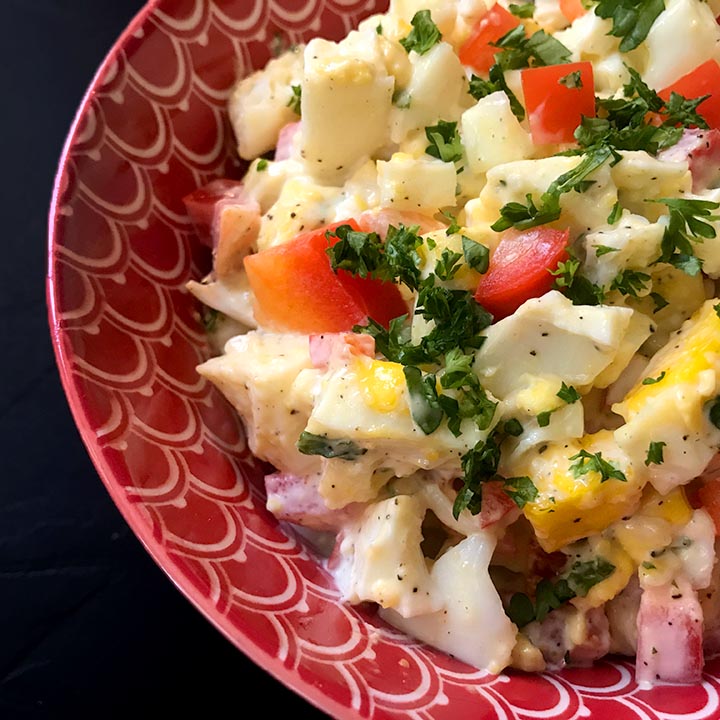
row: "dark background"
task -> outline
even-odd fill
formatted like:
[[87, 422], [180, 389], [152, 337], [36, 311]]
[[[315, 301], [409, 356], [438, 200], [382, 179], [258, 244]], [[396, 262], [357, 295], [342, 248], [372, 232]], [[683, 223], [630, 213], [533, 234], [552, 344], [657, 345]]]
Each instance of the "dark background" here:
[[220, 712], [241, 718], [271, 716], [279, 711], [303, 718], [327, 717], [250, 662], [200, 615], [149, 557], [119, 514], [99, 479], [74, 426], [59, 380], [50, 342], [45, 302], [46, 226], [53, 178], [65, 137], [77, 107], [100, 62], [127, 23], [144, 4], [139, 0], [2, 0], [5, 21], [0, 53], [2, 156], [3, 255], [0, 267], [0, 334], [2, 366], [0, 385], [0, 720], [32, 718], [133, 718], [209, 717]]

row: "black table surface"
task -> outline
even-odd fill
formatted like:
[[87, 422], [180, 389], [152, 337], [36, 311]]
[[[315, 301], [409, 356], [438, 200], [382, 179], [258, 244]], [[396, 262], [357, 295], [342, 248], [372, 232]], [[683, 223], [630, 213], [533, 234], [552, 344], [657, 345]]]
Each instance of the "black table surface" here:
[[146, 718], [273, 717], [279, 711], [303, 718], [328, 717], [248, 660], [191, 605], [147, 554], [108, 496], [75, 429], [61, 385], [50, 342], [45, 300], [46, 226], [52, 183], [62, 146], [79, 101], [104, 55], [143, 3], [139, 0], [3, 0], [6, 19], [0, 53], [3, 100], [2, 117], [4, 235], [5, 259], [0, 265], [0, 328], [3, 345], [0, 390], [0, 437], [2, 441], [0, 484], [0, 719], [47, 718]]

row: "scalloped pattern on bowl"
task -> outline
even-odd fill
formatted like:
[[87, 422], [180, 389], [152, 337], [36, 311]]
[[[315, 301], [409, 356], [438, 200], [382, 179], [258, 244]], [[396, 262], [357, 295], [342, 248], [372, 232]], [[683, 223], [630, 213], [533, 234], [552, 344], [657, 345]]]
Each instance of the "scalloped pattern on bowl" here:
[[99, 71], [79, 111], [62, 156], [51, 207], [48, 292], [51, 329], [62, 380], [74, 417], [103, 482], [131, 527], [170, 578], [217, 628], [257, 663], [322, 710], [338, 718], [405, 718], [442, 719], [611, 717], [615, 719], [720, 718], [720, 664], [709, 661], [701, 687], [640, 690], [634, 682], [632, 664], [621, 660], [555, 674], [489, 676], [408, 638], [379, 621], [368, 609], [341, 606], [332, 581], [308, 546], [264, 510], [263, 467], [247, 450], [238, 417], [213, 386], [198, 376], [194, 368], [209, 354], [194, 302], [184, 289], [186, 281], [203, 275], [210, 260], [194, 238], [180, 198], [210, 178], [241, 173], [223, 108], [237, 72], [247, 73], [267, 62], [273, 42], [300, 42], [318, 34], [338, 39], [383, 3], [364, 0], [157, 0], [148, 4], [118, 41]]

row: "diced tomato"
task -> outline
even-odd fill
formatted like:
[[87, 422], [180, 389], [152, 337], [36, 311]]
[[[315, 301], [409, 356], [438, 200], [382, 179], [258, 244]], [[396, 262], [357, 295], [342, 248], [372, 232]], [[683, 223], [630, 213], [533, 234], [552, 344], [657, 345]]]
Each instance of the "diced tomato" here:
[[636, 679], [638, 683], [651, 685], [659, 682], [668, 682], [692, 684], [700, 682], [704, 663], [703, 648], [703, 615], [697, 594], [686, 579], [681, 577], [670, 583], [656, 587], [645, 587], [642, 592], [637, 620], [638, 636], [637, 640]]
[[507, 232], [491, 256], [488, 270], [481, 278], [475, 293], [475, 299], [493, 315], [496, 321], [510, 315], [528, 299], [538, 297], [549, 291], [552, 287], [554, 279], [550, 272], [555, 269], [558, 263], [568, 258], [567, 248], [569, 239], [569, 230], [561, 231], [545, 227], [537, 227], [521, 232]]
[[463, 65], [469, 66], [480, 73], [487, 73], [494, 62], [494, 56], [499, 50], [491, 44], [496, 42], [507, 33], [520, 25], [520, 20], [499, 4], [497, 2], [474, 26], [468, 38], [461, 46], [459, 52], [459, 58]]
[[592, 65], [589, 61], [524, 69], [521, 73], [522, 86], [533, 142], [538, 145], [574, 142], [574, 132], [581, 123], [583, 116], [595, 117], [594, 79]]
[[240, 181], [224, 178], [214, 180], [186, 195], [183, 199], [186, 209], [201, 241], [209, 247], [213, 247], [213, 236], [212, 232], [216, 208], [220, 202], [227, 200], [241, 202], [244, 196], [243, 185]]
[[694, 99], [706, 95], [711, 96], [699, 104], [697, 109], [699, 113], [706, 121], [710, 128], [720, 128], [720, 72], [720, 64], [715, 60], [711, 59], [700, 65], [657, 94], [666, 101], [670, 98], [672, 92], [676, 92], [688, 99]]
[[587, 10], [584, 6], [581, 0], [559, 0], [560, 11], [568, 21], [573, 22], [578, 18], [586, 14]]
[[480, 528], [485, 528], [495, 524], [510, 513], [518, 514], [518, 506], [503, 489], [504, 485], [502, 481], [489, 481], [482, 484], [482, 505], [480, 515]]
[[314, 333], [348, 331], [356, 324], [364, 324], [369, 317], [386, 326], [395, 317], [407, 313], [407, 308], [398, 288], [393, 284], [372, 279], [356, 277], [344, 271], [334, 273], [325, 250], [336, 241], [325, 237], [326, 232], [346, 223], [356, 230], [361, 229], [353, 219], [301, 234], [291, 241], [246, 257], [243, 263], [254, 295], [256, 317], [261, 325], [279, 331]]

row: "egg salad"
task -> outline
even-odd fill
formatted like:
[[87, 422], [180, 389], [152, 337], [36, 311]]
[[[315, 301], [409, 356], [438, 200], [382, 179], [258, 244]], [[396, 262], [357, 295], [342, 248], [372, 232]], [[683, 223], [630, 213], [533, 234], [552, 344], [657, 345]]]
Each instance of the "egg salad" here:
[[322, 557], [345, 602], [373, 604], [382, 620], [421, 641], [491, 674], [513, 668], [533, 672], [590, 664], [610, 654], [634, 657], [639, 684], [700, 682], [705, 655], [720, 649], [720, 578], [715, 537], [720, 527], [720, 297], [720, 11], [720, 0], [391, 0], [388, 11], [368, 17], [338, 42], [317, 37], [301, 45], [280, 47], [264, 68], [237, 80], [227, 106], [245, 176], [215, 180], [184, 198], [198, 234], [212, 251], [212, 271], [187, 285], [199, 302], [214, 352], [197, 370], [223, 393], [244, 422], [249, 450], [272, 468], [265, 478], [267, 509], [327, 550]]

